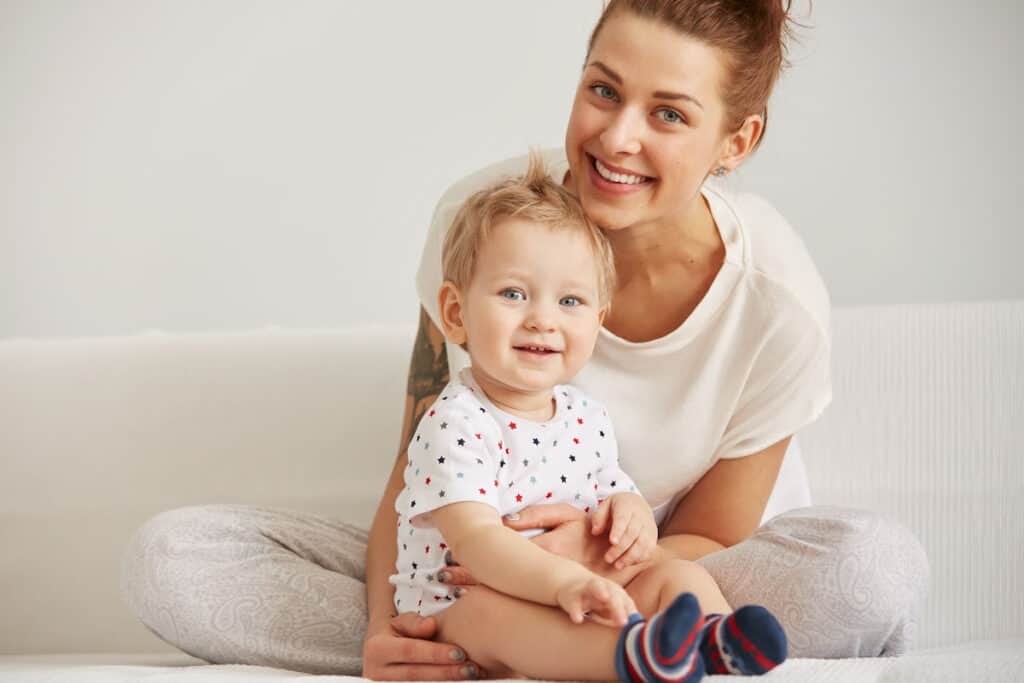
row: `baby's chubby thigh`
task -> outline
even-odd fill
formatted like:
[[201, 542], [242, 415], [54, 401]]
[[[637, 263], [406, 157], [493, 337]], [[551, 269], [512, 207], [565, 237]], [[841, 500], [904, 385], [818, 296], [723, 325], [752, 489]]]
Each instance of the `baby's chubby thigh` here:
[[433, 615], [437, 622], [438, 628], [434, 641], [456, 645], [465, 651], [469, 659], [483, 667], [488, 678], [525, 678], [514, 671], [503, 662], [495, 646], [510, 635], [509, 625], [505, 619], [513, 617], [516, 599], [480, 584], [469, 587], [453, 604], [442, 611]]
[[714, 596], [709, 591], [717, 592], [717, 586], [707, 570], [695, 562], [679, 559], [667, 559], [626, 568], [641, 567], [630, 579], [621, 584], [632, 598], [638, 610], [645, 618], [649, 618], [659, 611], [665, 608], [682, 592], [693, 592], [702, 604], [703, 612], [705, 599], [701, 596]]

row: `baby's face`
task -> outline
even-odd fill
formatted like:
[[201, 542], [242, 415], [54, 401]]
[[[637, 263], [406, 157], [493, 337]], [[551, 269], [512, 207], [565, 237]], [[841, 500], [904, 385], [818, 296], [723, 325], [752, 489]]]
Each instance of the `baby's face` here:
[[506, 391], [525, 393], [548, 391], [555, 385], [569, 381], [590, 358], [603, 317], [598, 296], [598, 264], [593, 248], [582, 233], [571, 230], [556, 230], [522, 219], [508, 218], [495, 225], [478, 256], [473, 279], [464, 295], [463, 323], [475, 374], [482, 383], [493, 382]]

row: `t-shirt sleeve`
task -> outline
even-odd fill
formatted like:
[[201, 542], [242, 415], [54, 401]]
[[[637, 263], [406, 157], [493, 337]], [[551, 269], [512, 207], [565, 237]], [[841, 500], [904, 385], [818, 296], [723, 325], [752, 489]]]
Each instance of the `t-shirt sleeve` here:
[[798, 431], [815, 420], [830, 402], [832, 397], [830, 367], [831, 343], [829, 330], [802, 308], [793, 304], [789, 312], [774, 319], [774, 326], [766, 335], [754, 358], [746, 385], [726, 429], [716, 454], [718, 458], [738, 458], [757, 453]]
[[597, 499], [601, 501], [616, 493], [627, 492], [633, 492], [640, 493], [635, 483], [621, 467], [619, 462], [617, 444], [613, 425], [605, 409], [601, 407], [591, 419], [596, 422], [595, 428], [591, 430], [592, 437], [597, 443], [599, 447], [594, 450], [599, 464], [596, 472]]
[[449, 504], [468, 501], [487, 503], [499, 511], [498, 490], [498, 460], [485, 443], [492, 439], [486, 439], [481, 425], [477, 424], [463, 410], [431, 410], [422, 418], [408, 450], [409, 461], [404, 474], [406, 489], [402, 496], [407, 509], [397, 511], [406, 516], [414, 526], [423, 526], [430, 521], [427, 513]]

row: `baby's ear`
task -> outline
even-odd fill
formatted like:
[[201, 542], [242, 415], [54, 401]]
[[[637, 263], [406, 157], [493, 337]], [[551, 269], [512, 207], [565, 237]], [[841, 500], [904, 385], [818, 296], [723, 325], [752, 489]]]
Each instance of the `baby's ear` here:
[[445, 281], [439, 291], [439, 306], [442, 331], [448, 341], [455, 344], [465, 344], [467, 336], [463, 319], [463, 299], [462, 294], [458, 287], [451, 281]]

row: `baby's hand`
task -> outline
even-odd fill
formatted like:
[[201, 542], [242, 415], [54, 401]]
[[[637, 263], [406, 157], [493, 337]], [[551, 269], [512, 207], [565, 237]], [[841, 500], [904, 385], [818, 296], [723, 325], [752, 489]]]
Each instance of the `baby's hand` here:
[[575, 624], [583, 623], [584, 613], [589, 612], [595, 621], [610, 626], [620, 627], [626, 624], [630, 615], [638, 611], [630, 595], [619, 585], [607, 579], [588, 572], [589, 576], [585, 574], [567, 581], [557, 592], [557, 602]]
[[617, 493], [603, 501], [594, 512], [592, 516], [592, 534], [599, 535], [605, 532], [610, 518], [612, 527], [609, 533], [610, 548], [605, 555], [605, 561], [619, 569], [648, 560], [657, 546], [658, 532], [652, 511], [642, 496], [634, 493]]

